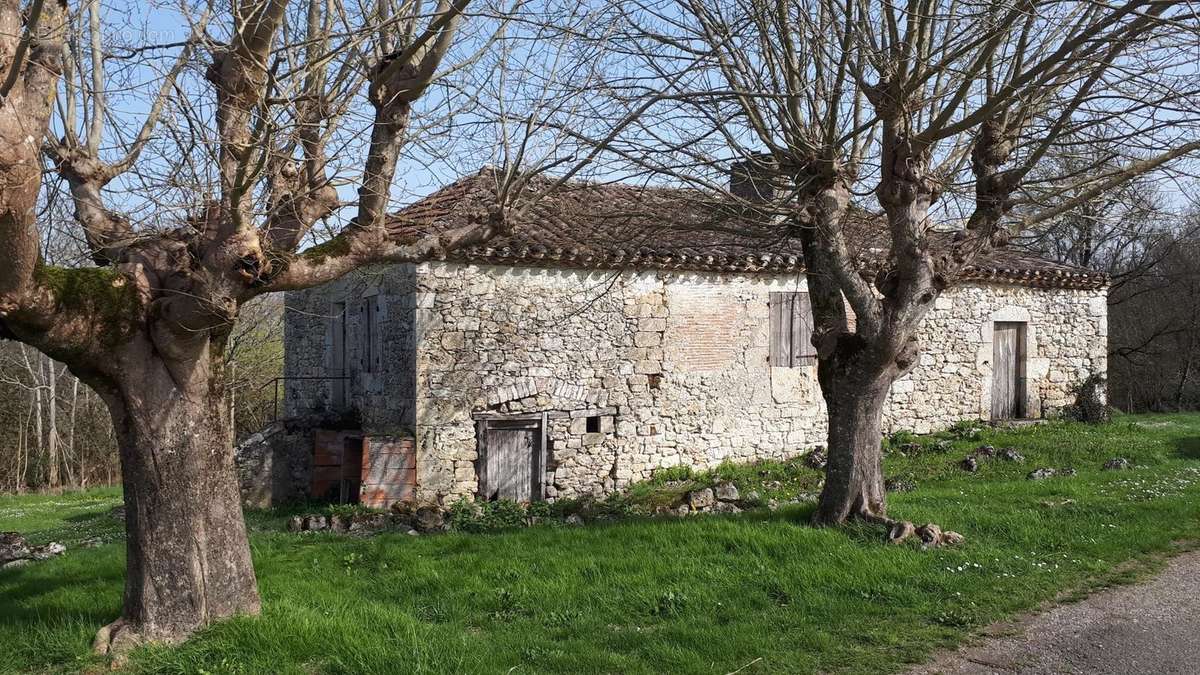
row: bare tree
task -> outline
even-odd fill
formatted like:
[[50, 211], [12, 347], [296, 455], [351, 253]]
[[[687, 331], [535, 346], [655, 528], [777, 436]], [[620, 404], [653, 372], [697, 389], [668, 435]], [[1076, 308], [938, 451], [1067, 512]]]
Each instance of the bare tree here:
[[[344, 2], [340, 0], [237, 0], [226, 17], [182, 1], [175, 15], [191, 32], [167, 43], [106, 43], [98, 0], [72, 7], [64, 0], [0, 0], [0, 146], [0, 240], [7, 257], [0, 269], [0, 336], [25, 342], [66, 365], [101, 397], [111, 414], [120, 452], [127, 517], [127, 571], [122, 618], [99, 631], [96, 649], [120, 651], [148, 639], [174, 642], [216, 618], [259, 612], [260, 603], [232, 463], [232, 433], [226, 400], [228, 346], [239, 310], [258, 295], [330, 281], [367, 263], [424, 261], [507, 230], [504, 203], [457, 230], [400, 242], [388, 238], [384, 218], [397, 193], [397, 165], [406, 149], [427, 148], [489, 124], [476, 113], [498, 67], [524, 63], [511, 78], [540, 71], [527, 47], [498, 48], [508, 35], [538, 36], [541, 17], [518, 2], [467, 12], [468, 0]], [[49, 265], [39, 249], [39, 217], [68, 199], [94, 267]], [[152, 101], [135, 120], [114, 110], [110, 98], [133, 90]], [[501, 135], [478, 132], [476, 146], [496, 156]], [[320, 231], [341, 232], [332, 240], [296, 253]], [[451, 162], [452, 154], [424, 152], [429, 161]], [[503, 171], [506, 192], [519, 171]], [[43, 156], [50, 162], [50, 179], [43, 184]], [[563, 20], [579, 20], [566, 8], [559, 8]], [[540, 155], [551, 164], [556, 150]]]
[[[640, 125], [613, 145], [631, 166], [716, 192], [724, 190], [723, 166], [733, 157], [763, 186], [743, 208], [745, 216], [770, 220], [801, 239], [814, 318], [819, 380], [829, 414], [829, 464], [815, 519], [821, 525], [854, 518], [888, 524], [881, 468], [881, 412], [892, 383], [918, 363], [917, 327], [939, 294], [956, 283], [977, 256], [1020, 232], [1149, 172], [1164, 170], [1200, 147], [1194, 132], [1195, 71], [1187, 57], [1197, 20], [1190, 4], [1171, 2], [1098, 3], [1053, 1], [864, 3], [821, 0], [680, 0], [672, 3], [639, 5], [616, 38], [627, 60], [637, 60], [609, 85], [630, 109], [644, 109]], [[1053, 176], [1038, 175], [1039, 184], [1071, 197], [1046, 208], [1014, 211], [1046, 154], [1099, 130], [1122, 153]], [[848, 217], [855, 195], [871, 196], [882, 213], [878, 220]]]

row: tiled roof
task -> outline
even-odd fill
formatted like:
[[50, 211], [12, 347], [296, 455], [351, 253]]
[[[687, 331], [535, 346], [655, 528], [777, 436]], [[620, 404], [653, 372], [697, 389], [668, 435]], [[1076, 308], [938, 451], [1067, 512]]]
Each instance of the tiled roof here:
[[[481, 244], [453, 251], [445, 258], [449, 261], [499, 265], [602, 269], [652, 269], [746, 273], [780, 273], [804, 271], [799, 238], [777, 226], [757, 225], [738, 215], [737, 207], [692, 190], [623, 184], [570, 182], [536, 201], [523, 217], [513, 223], [512, 233]], [[486, 169], [455, 182], [392, 215], [388, 223], [390, 234], [399, 241], [410, 241], [486, 218], [488, 206], [496, 203], [497, 186], [494, 173]], [[1108, 283], [1104, 274], [1060, 264], [1017, 251], [997, 249], [963, 271], [964, 279], [1046, 287], [1098, 288]], [[878, 217], [857, 210], [866, 231], [877, 231]], [[535, 181], [529, 190], [545, 189], [550, 181]]]

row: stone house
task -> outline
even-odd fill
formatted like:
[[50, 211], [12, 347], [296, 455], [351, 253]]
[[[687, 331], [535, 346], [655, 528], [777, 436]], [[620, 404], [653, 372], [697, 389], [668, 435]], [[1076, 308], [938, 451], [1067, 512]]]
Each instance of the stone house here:
[[[321, 287], [286, 295], [283, 419], [239, 450], [244, 483], [258, 504], [307, 494], [384, 506], [394, 499], [451, 501], [461, 497], [535, 499], [606, 493], [675, 465], [706, 469], [722, 462], [791, 457], [825, 441], [825, 412], [816, 377], [804, 273], [797, 239], [776, 227], [759, 231], [739, 221], [736, 210], [682, 190], [579, 183], [546, 197], [505, 238], [455, 252], [442, 261], [368, 268]], [[1072, 388], [1091, 373], [1106, 370], [1106, 277], [1007, 250], [992, 254], [967, 271], [963, 282], [941, 295], [922, 325], [920, 365], [893, 387], [886, 413], [887, 428], [929, 432], [963, 419], [1037, 418], [1052, 414], [1072, 400]], [[404, 239], [482, 218], [495, 198], [495, 177], [485, 170], [460, 180], [393, 216], [389, 226], [393, 236]]]

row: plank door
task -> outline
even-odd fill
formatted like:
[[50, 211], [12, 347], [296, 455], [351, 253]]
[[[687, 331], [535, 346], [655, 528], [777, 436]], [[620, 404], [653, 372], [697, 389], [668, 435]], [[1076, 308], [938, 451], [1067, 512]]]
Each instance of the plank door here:
[[1020, 322], [997, 322], [994, 326], [993, 338], [994, 350], [993, 361], [992, 418], [997, 420], [1016, 419], [1024, 416], [1024, 376], [1025, 324]]
[[479, 477], [481, 497], [486, 500], [504, 499], [519, 502], [528, 502], [542, 499], [542, 490], [539, 475], [541, 471], [541, 425], [535, 421], [506, 422], [500, 421], [488, 421], [483, 432], [483, 461]]

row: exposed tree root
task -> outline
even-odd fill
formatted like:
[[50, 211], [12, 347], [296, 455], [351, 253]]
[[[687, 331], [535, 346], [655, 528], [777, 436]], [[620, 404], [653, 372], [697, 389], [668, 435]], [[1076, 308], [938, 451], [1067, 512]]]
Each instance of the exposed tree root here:
[[892, 519], [887, 516], [860, 510], [852, 515], [853, 519], [886, 528], [888, 542], [892, 544], [900, 544], [914, 536], [918, 537], [921, 541], [923, 548], [930, 548], [946, 546], [955, 546], [965, 542], [965, 537], [961, 534], [950, 530], [943, 531], [939, 525], [931, 523], [916, 527], [912, 522]]
[[923, 548], [928, 548], [960, 545], [966, 538], [959, 533], [948, 530], [944, 531], [937, 524], [929, 523], [918, 527], [908, 521], [895, 521], [888, 532], [888, 541], [893, 544], [900, 544], [911, 537], [916, 536], [920, 539]]

